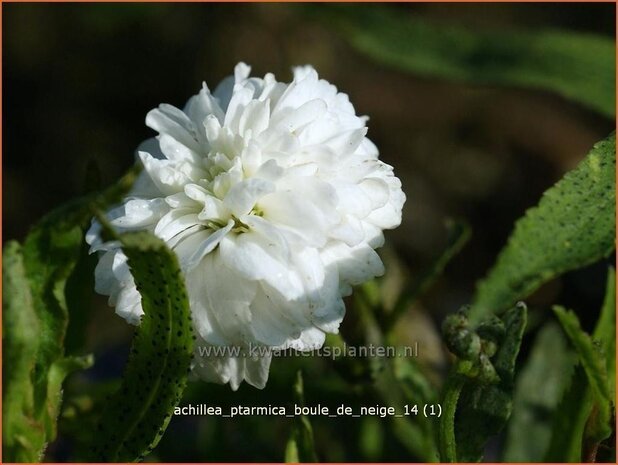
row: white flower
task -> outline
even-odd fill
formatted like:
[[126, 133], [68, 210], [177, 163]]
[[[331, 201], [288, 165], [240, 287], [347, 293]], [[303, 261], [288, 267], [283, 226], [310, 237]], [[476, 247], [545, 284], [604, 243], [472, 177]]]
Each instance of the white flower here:
[[[342, 296], [350, 295], [352, 287], [383, 273], [383, 264], [374, 249], [384, 244], [382, 230], [399, 226], [405, 197], [391, 167], [378, 160], [378, 150], [367, 137], [366, 118], [357, 116], [346, 94], [340, 93], [310, 66], [295, 68], [292, 83], [277, 82], [271, 73], [262, 79], [249, 77], [250, 68], [242, 62], [236, 66], [234, 76], [226, 79], [211, 93], [205, 84], [198, 94], [190, 98], [183, 111], [165, 103], [148, 113], [145, 123], [160, 134], [143, 144], [138, 154], [145, 168], [124, 203], [107, 214], [119, 231], [149, 230], [162, 239], [178, 255], [185, 277], [199, 347], [219, 346], [241, 348], [255, 347], [308, 350], [322, 347], [326, 332], [336, 333], [345, 311]], [[142, 313], [141, 302], [122, 250], [114, 243], [102, 243], [99, 234], [100, 226], [95, 222], [86, 237], [92, 250], [101, 254], [96, 271], [96, 291], [109, 296], [109, 302], [129, 323], [138, 324]], [[194, 356], [193, 372], [205, 380], [230, 383], [235, 390], [243, 380], [261, 389], [267, 380], [271, 356], [235, 356], [232, 350], [224, 355]]]

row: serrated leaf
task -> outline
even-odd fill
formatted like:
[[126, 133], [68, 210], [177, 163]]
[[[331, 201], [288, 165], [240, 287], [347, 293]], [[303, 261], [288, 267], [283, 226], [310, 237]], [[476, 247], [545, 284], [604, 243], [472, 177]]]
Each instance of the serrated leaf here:
[[[594, 334], [595, 340], [581, 330], [578, 319], [575, 314], [558, 307], [554, 309], [571, 343], [576, 350], [580, 363], [576, 368], [569, 387], [562, 398], [552, 422], [552, 437], [543, 461], [556, 462], [578, 462], [594, 460], [598, 444], [611, 433], [610, 423], [613, 412], [615, 357], [614, 349], [607, 349], [615, 346], [615, 271], [610, 268], [608, 275], [606, 294], [599, 319]], [[607, 328], [608, 323], [613, 328]]]
[[[476, 462], [482, 458], [484, 447], [488, 439], [501, 431], [511, 414], [515, 364], [526, 324], [527, 311], [525, 306], [517, 305], [504, 314], [503, 319], [505, 330], [504, 338], [491, 361], [499, 378], [497, 384], [486, 384], [471, 380], [460, 381], [460, 376], [455, 369], [449, 376], [451, 389], [446, 389], [445, 396], [457, 405], [456, 415], [452, 418], [448, 415], [443, 415], [441, 430], [448, 432], [452, 428], [455, 440], [447, 435], [443, 435], [441, 441], [449, 441], [453, 444], [444, 444], [443, 451], [448, 452], [442, 460], [452, 460], [460, 462]], [[454, 421], [454, 426], [443, 424], [447, 421]], [[451, 405], [448, 411], [453, 411]], [[444, 406], [445, 412], [448, 406]]]
[[538, 205], [527, 211], [524, 217], [517, 221], [509, 239], [486, 278], [479, 283], [470, 318], [477, 321], [484, 315], [503, 310], [529, 295], [541, 285], [564, 272], [582, 267], [607, 256], [615, 247], [615, 167], [616, 155], [615, 133], [606, 139], [596, 144], [583, 161], [555, 185], [545, 192]]
[[605, 296], [600, 315], [597, 324], [593, 333], [593, 339], [602, 343], [606, 354], [606, 363], [608, 384], [608, 388], [612, 402], [615, 407], [616, 362], [615, 358], [616, 352], [616, 276], [615, 269], [610, 267], [608, 271]]
[[39, 328], [39, 322], [35, 312], [23, 262], [20, 245], [12, 240], [3, 247], [3, 379], [3, 401], [2, 405], [3, 423], [3, 460], [14, 462], [36, 462], [41, 460], [41, 452], [45, 443], [45, 433], [42, 423], [35, 417], [32, 378], [36, 358]]
[[176, 255], [166, 247], [165, 243], [149, 232], [134, 232], [118, 236], [138, 289], [141, 295], [144, 314], [133, 341], [129, 360], [125, 368], [121, 387], [106, 406], [97, 430], [93, 454], [98, 461], [139, 461], [156, 446], [162, 436], [181, 397], [185, 387], [193, 353], [193, 335], [190, 309], [183, 279]]
[[[578, 418], [587, 420], [583, 434], [578, 442], [583, 443], [583, 448], [578, 457], [595, 455], [598, 444], [609, 437], [612, 432], [613, 402], [614, 395], [610, 390], [610, 386], [614, 386], [613, 382], [608, 379], [608, 369], [614, 374], [615, 355], [608, 353], [606, 345], [613, 346], [611, 330], [603, 327], [611, 321], [606, 314], [615, 312], [615, 288], [613, 282], [608, 284], [607, 294], [595, 333], [605, 335], [606, 340], [594, 340], [580, 328], [579, 321], [573, 312], [555, 306], [554, 310], [564, 330], [577, 353], [579, 361], [586, 376], [586, 383], [577, 389], [586, 391], [585, 398], [590, 400], [582, 404], [582, 412], [578, 414]], [[612, 280], [614, 273], [610, 271], [609, 276]], [[555, 447], [551, 453], [557, 453]], [[574, 455], [580, 451], [574, 450]], [[568, 459], [578, 459], [574, 456]], [[614, 306], [610, 306], [613, 300]], [[582, 381], [574, 381], [580, 384]]]
[[[54, 417], [50, 417], [46, 412], [57, 415], [57, 411], [48, 408], [48, 394], [49, 372], [52, 365], [64, 355], [64, 340], [68, 319], [68, 311], [64, 291], [65, 284], [79, 255], [83, 235], [78, 219], [71, 216], [79, 214], [74, 210], [68, 208], [57, 212], [48, 217], [27, 236], [23, 246], [24, 262], [33, 297], [34, 307], [40, 323], [40, 330], [38, 336], [38, 348], [33, 379], [34, 387], [35, 415], [46, 417], [44, 422], [47, 426], [56, 421]], [[52, 439], [53, 429], [48, 427], [47, 433]]]
[[534, 342], [529, 358], [517, 376], [513, 406], [513, 414], [510, 420], [504, 454], [504, 462], [542, 462], [551, 439], [552, 418], [571, 377], [574, 360], [561, 330], [555, 323], [550, 323], [541, 329]]
[[309, 7], [308, 11], [329, 25], [334, 25], [342, 32], [341, 37], [359, 51], [375, 61], [395, 69], [419, 75], [466, 82], [477, 85], [513, 86], [551, 91], [580, 103], [609, 117], [615, 116], [615, 43], [609, 38], [572, 31], [538, 30], [483, 30], [433, 23], [417, 16], [408, 15], [392, 8], [374, 5], [368, 6], [329, 5], [329, 7]]
[[596, 431], [591, 432], [593, 440], [599, 441], [608, 437], [611, 433], [610, 421], [611, 417], [611, 396], [607, 377], [606, 356], [605, 348], [595, 344], [591, 337], [581, 329], [576, 313], [557, 306], [554, 310], [564, 330], [577, 353], [580, 362], [585, 372], [591, 391], [594, 404], [597, 409]]
[[[56, 433], [56, 421], [60, 404], [62, 382], [74, 364], [64, 356], [64, 344], [69, 312], [66, 294], [66, 284], [80, 255], [83, 242], [83, 231], [90, 221], [92, 205], [103, 207], [117, 200], [132, 184], [137, 169], [131, 171], [116, 184], [103, 192], [89, 195], [68, 203], [51, 212], [35, 225], [27, 236], [21, 249], [21, 265], [12, 262], [3, 272], [3, 279], [16, 280], [28, 288], [30, 305], [37, 323], [11, 332], [13, 337], [20, 338], [20, 331], [28, 335], [32, 327], [36, 329], [36, 335], [22, 342], [29, 345], [28, 351], [35, 351], [33, 368], [30, 373], [31, 387], [23, 389], [22, 394], [31, 398], [32, 405], [30, 414], [29, 400], [24, 407], [23, 415], [33, 420], [33, 430], [42, 427], [42, 436], [28, 445], [38, 451], [29, 453], [32, 462], [41, 458], [46, 444], [54, 440]], [[4, 313], [17, 304], [12, 300], [23, 298], [23, 288], [21, 293], [5, 293], [3, 301]], [[13, 357], [13, 352], [20, 352], [8, 340], [4, 340], [4, 353], [7, 358]], [[9, 377], [4, 384], [6, 392], [11, 392], [13, 379]], [[6, 424], [11, 423], [11, 419], [6, 416], [2, 419]], [[10, 414], [20, 416], [15, 409]], [[8, 454], [5, 459], [12, 460]]]
[[[309, 463], [318, 462], [315, 450], [312, 426], [307, 416], [303, 415], [295, 416], [292, 432], [286, 445], [285, 454], [285, 463]], [[297, 405], [304, 406], [304, 390], [302, 374], [299, 370], [294, 387], [294, 398]]]
[[71, 356], [61, 358], [52, 363], [49, 370], [47, 386], [46, 407], [47, 415], [43, 415], [48, 438], [55, 438], [57, 434], [57, 419], [60, 409], [62, 400], [62, 385], [67, 376], [75, 371], [88, 369], [93, 365], [94, 359], [92, 355], [84, 356]]

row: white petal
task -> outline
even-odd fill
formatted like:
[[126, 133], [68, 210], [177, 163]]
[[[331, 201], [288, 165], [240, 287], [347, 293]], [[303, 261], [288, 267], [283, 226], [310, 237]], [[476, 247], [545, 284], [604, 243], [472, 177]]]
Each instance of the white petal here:
[[251, 302], [252, 322], [251, 328], [253, 336], [258, 343], [264, 344], [272, 347], [283, 348], [289, 347], [291, 341], [296, 340], [302, 335], [303, 328], [306, 327], [307, 322], [300, 322], [296, 320], [288, 307], [284, 305], [279, 305], [271, 299], [262, 286], [260, 286], [255, 297]]
[[194, 134], [194, 128], [192, 123], [188, 117], [180, 110], [170, 105], [162, 104], [156, 109], [150, 111], [146, 117], [146, 125], [157, 131], [161, 134], [167, 134], [192, 150], [199, 152], [200, 148], [198, 143], [195, 139]]
[[[244, 363], [245, 361], [244, 373], [243, 377], [246, 382], [259, 389], [263, 389], [267, 383], [271, 358], [270, 356], [265, 356], [254, 359], [249, 359], [245, 358]], [[240, 383], [241, 380], [236, 383], [237, 387]], [[234, 388], [231, 382], [232, 387]]]
[[212, 115], [222, 122], [224, 118], [224, 113], [217, 101], [210, 93], [206, 84], [204, 82], [202, 88], [199, 93], [191, 98], [187, 103], [185, 108], [185, 112], [191, 119], [198, 131], [203, 131], [203, 123], [207, 116]]
[[380, 276], [384, 273], [384, 267], [380, 258], [372, 248], [364, 243], [351, 247], [343, 243], [333, 243], [324, 249], [321, 255], [327, 267], [336, 266], [338, 270], [341, 281], [351, 285], [357, 285], [375, 277]]
[[389, 200], [389, 186], [384, 180], [377, 178], [367, 178], [359, 184], [360, 187], [371, 201], [372, 205], [372, 209], [382, 208]]
[[234, 71], [234, 78], [236, 83], [241, 83], [246, 80], [249, 76], [250, 75], [251, 67], [247, 65], [247, 64], [243, 62], [240, 62], [235, 66]]
[[262, 280], [280, 292], [285, 298], [290, 300], [298, 298], [303, 294], [303, 287], [298, 277], [290, 271], [288, 264], [282, 261], [276, 249], [276, 243], [271, 242], [259, 235], [251, 232], [227, 236], [220, 242], [220, 254], [222, 262], [245, 278], [253, 281]]
[[181, 265], [183, 269], [190, 270], [196, 266], [211, 252], [217, 247], [223, 238], [227, 235], [234, 225], [234, 221], [230, 219], [226, 226], [214, 232], [201, 242], [192, 255], [185, 260], [181, 260]]
[[270, 117], [270, 104], [268, 100], [264, 102], [256, 100], [252, 100], [246, 107], [240, 117], [238, 131], [240, 135], [245, 136], [248, 130], [252, 135], [256, 136], [262, 133], [266, 129], [268, 128]]
[[339, 279], [336, 269], [326, 267], [318, 251], [312, 248], [307, 248], [302, 251], [293, 255], [296, 267], [304, 281], [306, 298], [308, 300], [309, 318], [314, 325], [325, 331], [336, 332], [345, 312], [345, 306], [339, 292]]
[[266, 385], [271, 360], [271, 356], [267, 356], [254, 359], [228, 356], [223, 356], [219, 357], [212, 357], [207, 359], [201, 358], [197, 359], [193, 368], [194, 375], [208, 382], [214, 382], [222, 384], [229, 383], [232, 390], [236, 391], [243, 380], [256, 388], [261, 389]]
[[190, 179], [187, 175], [183, 173], [169, 160], [160, 160], [156, 159], [149, 154], [144, 152], [140, 152], [139, 156], [143, 164], [145, 171], [160, 191], [166, 195], [170, 195], [182, 191], [183, 187]]
[[249, 213], [255, 205], [257, 201], [265, 195], [274, 191], [275, 187], [273, 183], [261, 179], [255, 178], [239, 182], [231, 187], [224, 199], [224, 204], [229, 208], [232, 213], [238, 217]]
[[114, 290], [114, 286], [118, 286], [118, 282], [114, 275], [113, 276], [112, 268], [117, 250], [113, 250], [105, 252], [101, 255], [95, 269], [95, 291], [100, 294], [110, 296]]
[[199, 164], [202, 157], [198, 153], [168, 134], [161, 134], [158, 138], [160, 149], [167, 159], [177, 162], [184, 161]]
[[227, 344], [245, 347], [252, 341], [251, 334], [251, 317], [250, 305], [256, 293], [257, 287], [256, 283], [246, 280], [225, 265], [221, 260], [218, 251], [205, 257], [193, 273], [201, 278], [203, 284], [199, 292], [191, 297], [194, 321], [201, 336], [209, 342], [208, 326], [202, 325], [202, 317], [207, 316], [210, 323], [216, 325], [220, 336]]
[[228, 127], [236, 133], [239, 133], [240, 120], [244, 112], [246, 107], [252, 99], [254, 91], [249, 86], [241, 87], [237, 85], [234, 89], [234, 91], [225, 115], [224, 126]]
[[123, 215], [119, 216], [111, 221], [113, 225], [124, 229], [143, 228], [151, 225], [157, 222], [169, 209], [164, 199], [159, 198], [153, 199], [132, 199], [127, 201], [123, 206]]
[[321, 117], [327, 111], [327, 104], [321, 99], [315, 99], [307, 102], [296, 108], [288, 108], [284, 110], [280, 110], [272, 119], [272, 126], [279, 126], [288, 131], [293, 132], [297, 131], [306, 125]]
[[299, 235], [307, 240], [311, 245], [322, 246], [326, 242], [327, 232], [340, 222], [340, 216], [336, 209], [337, 198], [334, 189], [329, 184], [325, 183], [314, 177], [283, 178], [279, 184], [279, 190], [262, 198], [258, 203], [258, 207], [264, 212], [264, 217], [273, 223], [285, 228], [290, 228]]

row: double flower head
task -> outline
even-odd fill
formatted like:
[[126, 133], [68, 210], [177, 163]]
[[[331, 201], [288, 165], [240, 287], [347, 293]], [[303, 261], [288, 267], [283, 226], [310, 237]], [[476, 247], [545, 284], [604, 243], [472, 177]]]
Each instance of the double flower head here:
[[[259, 346], [280, 349], [314, 350], [322, 346], [327, 332], [336, 333], [346, 311], [342, 297], [351, 294], [353, 286], [384, 273], [382, 263], [374, 249], [383, 245], [383, 230], [399, 226], [405, 197], [391, 167], [378, 160], [378, 150], [367, 137], [366, 118], [357, 116], [347, 96], [323, 79], [310, 67], [295, 68], [292, 83], [279, 83], [271, 73], [261, 78], [249, 77], [250, 68], [242, 62], [235, 67], [234, 76], [224, 79], [212, 93], [205, 84], [198, 94], [190, 98], [183, 110], [164, 104], [148, 113], [145, 123], [160, 134], [142, 145], [137, 153], [144, 168], [126, 200], [106, 214], [118, 231], [149, 230], [166, 242], [179, 258], [188, 292], [198, 346], [244, 347]], [[144, 311], [124, 254], [117, 244], [100, 240], [100, 225], [95, 222], [86, 236], [92, 251], [101, 255], [96, 270], [96, 291], [107, 296], [119, 315], [136, 325]], [[203, 380], [229, 383], [235, 390], [243, 380], [256, 387], [263, 387], [268, 379], [270, 356], [237, 356], [233, 352], [205, 357], [196, 353], [192, 372]]]

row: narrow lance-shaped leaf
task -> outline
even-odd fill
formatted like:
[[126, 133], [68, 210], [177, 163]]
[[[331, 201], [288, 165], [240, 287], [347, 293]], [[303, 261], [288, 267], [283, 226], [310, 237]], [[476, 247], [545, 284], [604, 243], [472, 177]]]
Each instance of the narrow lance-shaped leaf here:
[[[596, 411], [601, 414], [591, 415], [595, 402], [595, 397], [588, 378], [588, 372], [603, 371], [603, 362], [592, 361], [587, 371], [581, 363], [577, 366], [569, 387], [563, 396], [552, 419], [551, 438], [544, 458], [544, 462], [580, 462], [584, 460], [592, 460], [596, 454], [596, 449], [603, 435], [607, 433], [607, 422], [603, 428], [602, 420], [607, 421], [606, 410], [602, 407]], [[615, 288], [615, 271], [610, 268], [607, 281], [606, 295], [594, 335], [595, 340], [605, 347], [605, 366], [607, 370], [607, 390], [613, 403], [615, 363]], [[592, 358], [600, 357], [597, 346], [580, 329], [575, 316], [558, 309], [558, 314], [562, 315], [561, 323], [569, 325], [569, 333], [577, 339], [578, 357], [582, 351], [589, 353], [584, 357], [589, 360], [592, 345]], [[603, 378], [602, 373], [597, 373], [594, 378]], [[602, 403], [607, 403], [602, 393], [600, 399]], [[597, 391], [603, 392], [605, 388], [601, 387]]]
[[57, 395], [48, 398], [48, 375], [53, 363], [60, 361], [64, 353], [64, 340], [68, 323], [69, 314], [65, 290], [67, 281], [80, 255], [83, 241], [83, 231], [90, 222], [92, 205], [102, 207], [116, 201], [132, 184], [137, 169], [132, 169], [117, 183], [100, 193], [95, 193], [70, 202], [49, 213], [33, 228], [26, 238], [22, 248], [25, 268], [33, 299], [34, 308], [40, 323], [40, 331], [38, 337], [38, 348], [33, 379], [35, 408], [37, 415], [43, 415], [48, 429], [48, 440], [53, 440], [57, 409], [49, 407], [47, 400], [54, 401]]
[[612, 348], [610, 354], [607, 349], [615, 345], [615, 330], [604, 326], [612, 323], [615, 312], [615, 273], [610, 269], [605, 301], [594, 335], [600, 337], [594, 340], [580, 328], [576, 314], [556, 306], [554, 310], [565, 332], [576, 351], [580, 363], [572, 379], [571, 386], [564, 396], [553, 420], [553, 434], [545, 457], [545, 461], [558, 461], [577, 462], [594, 460], [599, 443], [612, 435], [611, 420], [613, 413], [613, 391], [614, 381], [608, 379], [608, 373], [615, 373], [615, 354]]
[[131, 461], [140, 460], [156, 446], [165, 430], [185, 388], [193, 352], [193, 334], [190, 310], [183, 279], [176, 255], [166, 247], [165, 243], [150, 233], [136, 232], [118, 236], [142, 300], [143, 316], [134, 338], [128, 363], [125, 368], [121, 386], [106, 406], [95, 434], [94, 457], [100, 461]]
[[544, 194], [538, 205], [530, 210], [518, 221], [507, 243], [487, 277], [479, 283], [470, 318], [476, 322], [487, 314], [501, 311], [529, 295], [544, 283], [567, 271], [579, 268], [594, 262], [607, 255], [615, 248], [615, 173], [616, 151], [615, 133], [598, 143], [578, 166]]
[[606, 356], [605, 348], [596, 344], [589, 335], [584, 332], [580, 327], [579, 321], [575, 313], [558, 306], [553, 309], [577, 354], [580, 362], [585, 372], [595, 405], [597, 409], [597, 430], [593, 436], [599, 441], [611, 435], [610, 421], [611, 417], [611, 396], [607, 377]]
[[[294, 419], [294, 423], [291, 435], [286, 445], [285, 454], [285, 463], [302, 463], [317, 462], [317, 456], [315, 452], [312, 426], [308, 418], [304, 415], [299, 415]], [[302, 374], [299, 370], [294, 387], [294, 399], [297, 404], [304, 406], [304, 391]]]
[[[606, 459], [608, 458], [615, 462], [615, 449], [609, 457], [598, 457], [599, 446], [601, 442], [607, 440], [611, 435], [611, 419], [615, 417], [616, 400], [615, 396], [616, 382], [616, 276], [614, 267], [609, 267], [605, 295], [600, 316], [592, 336], [595, 343], [599, 345], [604, 355], [607, 381], [607, 387], [610, 403], [608, 401], [609, 413], [602, 407], [594, 407], [585, 429], [584, 436], [584, 451], [588, 455], [584, 458], [600, 461], [611, 461]], [[608, 422], [610, 426], [608, 431]]]
[[[46, 444], [54, 440], [56, 435], [56, 421], [61, 401], [62, 383], [71, 370], [88, 367], [92, 360], [88, 357], [64, 357], [64, 342], [69, 313], [66, 295], [66, 283], [73, 270], [82, 246], [84, 229], [89, 222], [91, 205], [103, 207], [115, 201], [131, 186], [137, 169], [133, 169], [116, 184], [104, 191], [83, 197], [62, 206], [45, 216], [28, 234], [21, 249], [21, 266], [14, 261], [3, 270], [3, 279], [23, 283], [20, 293], [4, 293], [3, 307], [7, 309], [21, 304], [12, 300], [22, 298], [25, 293], [29, 294], [29, 307], [35, 313], [27, 313], [32, 322], [25, 331], [27, 335], [31, 328], [37, 328], [36, 337], [21, 340], [20, 344], [29, 344], [28, 350], [24, 349], [21, 353], [35, 351], [33, 368], [30, 372], [30, 387], [24, 386], [25, 378], [21, 378], [21, 384], [14, 388], [11, 384], [18, 378], [8, 377], [4, 379], [3, 401], [7, 401], [7, 394], [19, 390], [23, 396], [32, 398], [22, 404], [22, 414], [14, 404], [6, 412], [5, 423], [10, 424], [14, 420], [7, 415], [15, 415], [17, 423], [20, 417], [30, 418], [33, 422], [33, 431], [42, 426], [43, 434], [28, 444], [30, 462], [42, 457]], [[14, 350], [18, 355], [20, 350], [8, 338], [3, 341], [5, 358], [12, 357]], [[4, 458], [12, 461], [11, 455], [7, 454]], [[5, 439], [9, 433], [5, 430], [3, 435]], [[13, 440], [7, 438], [7, 444]]]
[[520, 371], [516, 382], [513, 406], [513, 414], [509, 424], [503, 458], [504, 462], [542, 462], [550, 442], [552, 431], [552, 417], [555, 413], [559, 402], [572, 376], [574, 361], [573, 353], [569, 349], [562, 331], [556, 323], [552, 322], [542, 328], [536, 338], [526, 363]]
[[22, 258], [20, 246], [17, 242], [9, 242], [4, 246], [3, 255], [3, 399], [2, 409], [3, 417], [3, 456], [5, 460], [13, 462], [38, 462], [45, 442], [45, 433], [42, 423], [35, 417], [33, 388], [31, 376], [34, 370], [39, 329], [39, 322], [35, 312]]
[[448, 80], [458, 80], [478, 85], [513, 86], [551, 91], [580, 103], [609, 117], [615, 116], [615, 43], [610, 38], [571, 31], [541, 30], [481, 30], [452, 25], [433, 24], [426, 19], [406, 14], [391, 7], [334, 5], [327, 7], [305, 7], [311, 14], [341, 30], [343, 38], [359, 51], [375, 61], [395, 69], [423, 76], [433, 76]]
[[[386, 373], [388, 377], [383, 384], [393, 384], [393, 389], [401, 390], [403, 403], [410, 405], [418, 405], [420, 409], [422, 405], [438, 403], [436, 386], [431, 383], [420, 366], [415, 360], [402, 357], [395, 357], [387, 367]], [[423, 415], [412, 415], [402, 418], [392, 418], [393, 432], [399, 439], [416, 457], [426, 462], [439, 462], [439, 452], [435, 442], [436, 430], [436, 423], [428, 420]], [[383, 385], [384, 401], [392, 405], [394, 399], [400, 400], [395, 396], [387, 396], [390, 391]], [[394, 377], [390, 374], [391, 367]], [[377, 382], [376, 387], [383, 383]]]
[[587, 385], [586, 375], [584, 370], [581, 366], [577, 366], [572, 376], [570, 385], [557, 406], [556, 413], [552, 420], [551, 433], [551, 439], [543, 461], [552, 463], [559, 462], [582, 462], [582, 440], [586, 423], [592, 407], [592, 400], [591, 393]]
[[600, 316], [593, 334], [593, 339], [601, 342], [604, 346], [606, 354], [606, 358], [607, 376], [609, 385], [608, 388], [614, 407], [616, 402], [615, 396], [616, 370], [615, 356], [616, 352], [616, 275], [614, 267], [610, 267], [607, 275], [605, 296]]
[[427, 291], [443, 272], [448, 263], [457, 255], [470, 239], [471, 235], [471, 230], [469, 225], [462, 221], [448, 221], [447, 225], [448, 231], [448, 236], [447, 243], [443, 250], [436, 256], [428, 268], [399, 296], [392, 311], [387, 317], [384, 327], [385, 332], [391, 330], [402, 316], [410, 307], [410, 305]]

